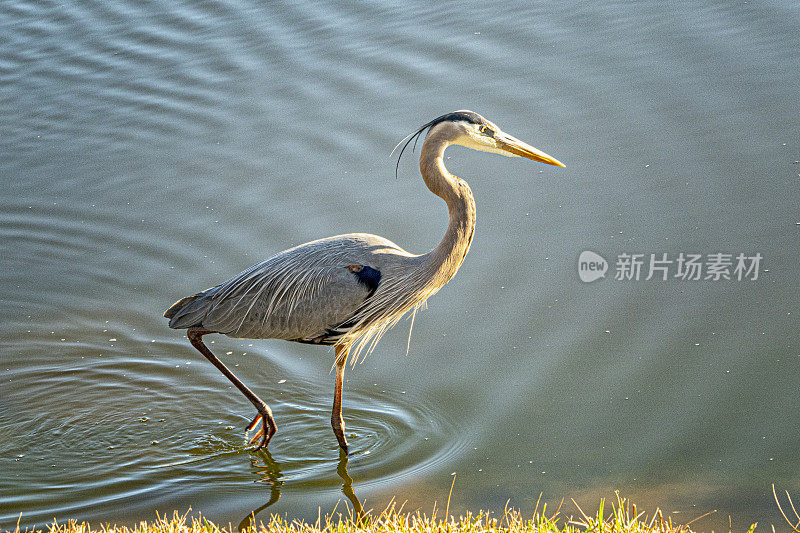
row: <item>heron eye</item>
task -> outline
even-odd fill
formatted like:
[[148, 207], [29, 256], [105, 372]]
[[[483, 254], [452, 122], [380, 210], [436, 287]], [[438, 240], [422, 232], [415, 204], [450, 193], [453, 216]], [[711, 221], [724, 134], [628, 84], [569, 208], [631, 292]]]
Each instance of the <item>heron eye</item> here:
[[479, 130], [481, 133], [490, 137], [493, 137], [495, 133], [492, 129], [487, 126], [483, 125], [482, 125]]

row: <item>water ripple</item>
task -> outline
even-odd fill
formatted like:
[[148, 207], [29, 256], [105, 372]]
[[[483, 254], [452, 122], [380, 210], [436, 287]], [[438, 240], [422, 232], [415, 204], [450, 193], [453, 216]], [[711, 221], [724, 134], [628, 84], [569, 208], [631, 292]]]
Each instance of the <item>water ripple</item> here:
[[[288, 360], [234, 355], [231, 364], [246, 363], [244, 373], [255, 383], [275, 382], [265, 376], [290, 375], [286, 382], [276, 385], [268, 394], [279, 429], [270, 446], [274, 457], [248, 451], [242, 432], [254, 410], [206, 361], [192, 353], [181, 338], [148, 342], [146, 334], [86, 318], [72, 325], [45, 322], [33, 325], [27, 333], [15, 332], [4, 339], [3, 400], [0, 404], [0, 452], [9, 481], [24, 473], [27, 482], [17, 489], [18, 497], [0, 501], [0, 523], [10, 523], [22, 511], [30, 525], [60, 512], [79, 517], [95, 507], [106, 509], [115, 502], [138, 505], [170, 494], [174, 485], [191, 480], [217, 486], [233, 486], [247, 480], [276, 484], [275, 468], [280, 472], [280, 484], [307, 491], [339, 489], [343, 479], [337, 474], [338, 446], [330, 426], [330, 383], [326, 372], [312, 379], [292, 373]], [[467, 443], [443, 415], [427, 406], [423, 400], [398, 391], [355, 390], [345, 390], [345, 420], [351, 447], [351, 471], [358, 474], [360, 487], [386, 483], [416, 475], [459, 454]]]
[[[360, 391], [346, 391], [345, 414], [346, 434], [350, 443], [352, 468], [360, 471], [359, 484], [383, 483], [419, 472], [443, 461], [462, 450], [468, 443], [462, 439], [451, 439], [456, 432], [450, 423], [415, 399], [400, 393], [365, 394]], [[329, 392], [329, 384], [295, 381], [284, 393], [295, 400], [271, 403], [279, 430], [269, 446], [275, 462], [280, 465], [283, 481], [292, 483], [294, 488], [330, 488], [341, 484], [341, 479], [334, 475], [338, 461], [338, 446], [330, 427], [330, 397], [321, 391]], [[229, 432], [197, 437], [184, 452], [188, 457], [164, 464], [159, 467], [185, 469], [186, 476], [202, 470], [204, 479], [219, 466], [219, 460], [247, 451], [240, 432], [249, 419], [242, 418]], [[179, 446], [180, 439], [170, 436], [167, 440]], [[261, 468], [254, 466], [253, 473], [258, 476]], [[397, 464], [407, 465], [398, 471]], [[225, 477], [225, 468], [219, 473]], [[268, 476], [264, 481], [272, 482]]]
[[[432, 492], [449, 487], [448, 473], [456, 469], [476, 507], [512, 492], [538, 494], [549, 475], [555, 492], [606, 467], [651, 478], [691, 469], [704, 487], [723, 471], [727, 479], [792, 480], [797, 427], [786, 423], [798, 409], [793, 396], [743, 419], [738, 411], [764, 405], [757, 391], [796, 389], [796, 314], [784, 287], [797, 287], [792, 194], [797, 107], [798, 6], [788, 1], [675, 6], [650, 3], [515, 5], [499, 11], [493, 3], [305, 3], [228, 0], [187, 2], [115, 0], [23, 0], [0, 3], [0, 295], [0, 472], [0, 529], [13, 528], [20, 511], [29, 525], [52, 517], [136, 521], [189, 505], [223, 517], [281, 487], [297, 487], [291, 514], [313, 507], [348, 484], [329, 423], [332, 386], [329, 354], [283, 343], [214, 340], [213, 348], [273, 406], [279, 429], [269, 454], [248, 452], [242, 435], [254, 409], [177, 332], [168, 330], [160, 313], [175, 299], [218, 282], [285, 247], [326, 235], [363, 230], [385, 235], [417, 252], [431, 248], [441, 234], [444, 211], [419, 181], [411, 157], [400, 168], [410, 179], [395, 180], [387, 152], [411, 128], [453, 107], [471, 107], [524, 138], [570, 160], [560, 179], [515, 179], [537, 175], [531, 167], [457, 151], [448, 168], [471, 179], [483, 213], [471, 256], [452, 291], [442, 291], [440, 310], [425, 317], [415, 343], [426, 358], [424, 368], [382, 362], [350, 372], [343, 405], [357, 489], [419, 494], [428, 480]], [[660, 251], [721, 245], [762, 250], [772, 273], [757, 284], [657, 288], [655, 284], [578, 286], [570, 261], [585, 246]], [[359, 370], [376, 375], [377, 388], [358, 384]], [[747, 497], [758, 493], [731, 481], [731, 491]], [[389, 389], [386, 384], [408, 383], [417, 392]]]

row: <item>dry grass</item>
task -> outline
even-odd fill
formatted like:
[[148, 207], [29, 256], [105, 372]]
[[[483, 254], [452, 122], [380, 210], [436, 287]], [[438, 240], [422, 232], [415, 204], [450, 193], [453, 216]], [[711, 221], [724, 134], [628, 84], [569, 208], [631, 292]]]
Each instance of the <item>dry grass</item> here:
[[[691, 524], [677, 525], [665, 518], [659, 509], [650, 518], [627, 500], [618, 495], [609, 510], [602, 499], [598, 509], [591, 517], [576, 505], [579, 517], [566, 517], [561, 514], [561, 508], [549, 512], [544, 504], [540, 510], [538, 502], [532, 517], [525, 519], [520, 511], [508, 507], [502, 515], [483, 512], [455, 517], [449, 515], [449, 501], [442, 518], [438, 517], [435, 506], [430, 516], [418, 511], [413, 513], [403, 512], [402, 505], [390, 504], [383, 512], [374, 515], [370, 512], [359, 515], [334, 511], [329, 516], [321, 517], [314, 523], [289, 521], [275, 514], [247, 530], [253, 533], [342, 533], [346, 532], [367, 533], [477, 533], [481, 532], [540, 533], [691, 533]], [[161, 516], [154, 522], [143, 522], [133, 527], [120, 527], [107, 525], [95, 526], [75, 521], [47, 526], [47, 532], [55, 533], [240, 533], [234, 526], [221, 527], [204, 518], [176, 513], [171, 517]], [[753, 524], [746, 533], [752, 533], [757, 525]], [[25, 533], [18, 528], [15, 533]]]

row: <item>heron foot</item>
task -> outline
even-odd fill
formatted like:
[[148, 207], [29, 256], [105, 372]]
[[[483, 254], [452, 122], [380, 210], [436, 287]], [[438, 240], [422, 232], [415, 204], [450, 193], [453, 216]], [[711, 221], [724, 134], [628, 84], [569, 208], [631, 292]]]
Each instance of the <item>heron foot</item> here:
[[349, 450], [349, 446], [347, 442], [341, 442], [340, 440], [339, 444], [340, 448], [345, 455], [349, 456], [350, 454]]
[[225, 365], [214, 355], [202, 341], [204, 334], [218, 333], [198, 326], [194, 326], [187, 329], [187, 335], [192, 345], [228, 378], [233, 384], [255, 407], [259, 414], [247, 428], [247, 432], [254, 429], [259, 419], [263, 422], [262, 429], [248, 442], [252, 443], [261, 438], [260, 442], [255, 448], [256, 450], [266, 448], [277, 429], [272, 413], [268, 405], [251, 390]]
[[349, 446], [344, 434], [344, 425], [340, 414], [338, 417], [334, 414], [331, 419], [332, 425], [333, 430], [338, 442], [340, 447], [344, 452], [345, 454], [349, 455]]
[[277, 427], [269, 407], [265, 405], [264, 413], [260, 412], [246, 428], [245, 437], [246, 439], [249, 433], [255, 429], [261, 421], [261, 425], [256, 433], [248, 439], [248, 445], [252, 445], [254, 450], [266, 449], [272, 437], [277, 432]]

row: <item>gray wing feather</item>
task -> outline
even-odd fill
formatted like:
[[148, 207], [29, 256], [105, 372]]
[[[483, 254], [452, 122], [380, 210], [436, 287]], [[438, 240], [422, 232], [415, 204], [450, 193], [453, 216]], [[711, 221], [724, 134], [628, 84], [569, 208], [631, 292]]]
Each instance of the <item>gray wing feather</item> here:
[[267, 274], [249, 279], [244, 283], [228, 287], [224, 285], [220, 287], [220, 294], [203, 320], [203, 327], [235, 337], [256, 338], [300, 339], [307, 340], [322, 336], [328, 329], [349, 319], [363, 303], [369, 292], [345, 266], [325, 266], [321, 267], [308, 267], [294, 270], [291, 277]]
[[291, 340], [310, 340], [324, 335], [331, 329], [353, 318], [363, 306], [370, 292], [347, 267], [354, 264], [367, 265], [380, 270], [382, 256], [407, 253], [386, 239], [366, 234], [352, 234], [318, 240], [284, 251], [261, 263], [255, 265], [220, 285], [179, 301], [165, 315], [170, 319], [170, 327], [179, 328], [199, 326], [235, 337], [252, 338], [271, 338]]

